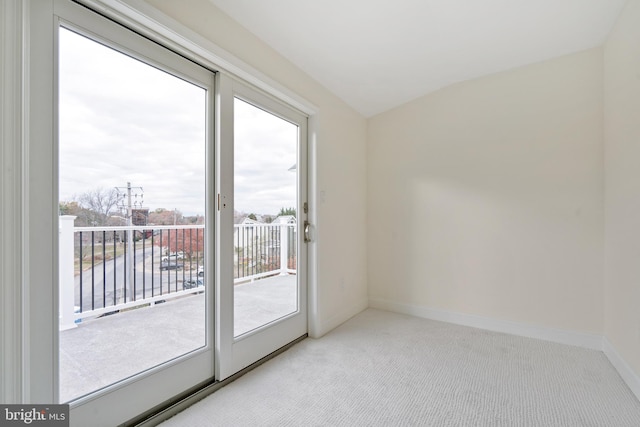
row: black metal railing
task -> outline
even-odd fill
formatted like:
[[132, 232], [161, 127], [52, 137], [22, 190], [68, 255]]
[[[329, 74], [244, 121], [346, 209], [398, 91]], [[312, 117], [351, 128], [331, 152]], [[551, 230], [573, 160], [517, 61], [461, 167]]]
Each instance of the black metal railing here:
[[[60, 249], [60, 268], [68, 279], [61, 283], [61, 315], [66, 326], [79, 319], [113, 313], [119, 310], [146, 304], [154, 304], [191, 293], [204, 292], [205, 230], [203, 225], [92, 227], [74, 227], [72, 222], [61, 224], [61, 241], [69, 241], [68, 245]], [[280, 274], [291, 274], [297, 271], [297, 228], [295, 224], [239, 224], [234, 226], [234, 282], [238, 283]], [[62, 236], [68, 232], [68, 240]]]
[[191, 226], [75, 228], [75, 245], [74, 263], [77, 267], [75, 273], [75, 298], [76, 310], [82, 313], [170, 294], [204, 285], [204, 225]]

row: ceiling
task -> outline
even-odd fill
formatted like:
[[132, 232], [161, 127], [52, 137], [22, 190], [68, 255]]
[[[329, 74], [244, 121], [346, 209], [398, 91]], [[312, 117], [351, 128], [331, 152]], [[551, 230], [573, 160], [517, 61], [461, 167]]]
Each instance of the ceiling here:
[[209, 0], [367, 118], [451, 84], [599, 46], [604, 41], [627, 0], [308, 0]]

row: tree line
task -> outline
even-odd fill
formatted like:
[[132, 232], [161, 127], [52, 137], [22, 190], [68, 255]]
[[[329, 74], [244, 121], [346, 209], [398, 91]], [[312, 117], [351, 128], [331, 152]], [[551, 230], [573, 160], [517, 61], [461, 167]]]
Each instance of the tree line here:
[[[118, 205], [120, 198], [119, 192], [115, 188], [109, 189], [99, 187], [74, 196], [71, 200], [59, 202], [59, 215], [72, 215], [77, 217], [74, 224], [79, 227], [100, 226], [118, 226], [127, 225], [127, 214]], [[198, 225], [204, 223], [204, 217], [199, 215], [193, 216], [184, 216], [180, 210], [175, 209], [158, 208], [148, 212], [147, 224], [140, 225]], [[277, 216], [286, 216], [290, 215], [296, 217], [296, 209], [292, 207], [282, 207], [276, 216], [261, 215], [261, 219], [268, 224]], [[256, 221], [257, 217], [254, 212], [246, 216]]]
[[[77, 217], [74, 223], [77, 227], [100, 226], [118, 226], [127, 225], [127, 212], [119, 207], [118, 203], [120, 199], [119, 192], [115, 189], [96, 188], [74, 196], [69, 201], [59, 201], [59, 215], [72, 215]], [[144, 225], [191, 225], [204, 223], [204, 217], [199, 215], [191, 216], [186, 216], [178, 209], [159, 208], [148, 212], [148, 216]]]

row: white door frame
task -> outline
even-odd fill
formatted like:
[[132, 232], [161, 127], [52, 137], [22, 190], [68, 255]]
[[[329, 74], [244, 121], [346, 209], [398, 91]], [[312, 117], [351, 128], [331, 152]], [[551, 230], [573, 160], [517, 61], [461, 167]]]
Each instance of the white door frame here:
[[26, 41], [23, 36], [23, 30], [26, 25], [26, 13], [20, 0], [7, 0], [0, 3], [0, 59], [3, 65], [0, 69], [0, 147], [0, 214], [0, 296], [0, 376], [3, 380], [0, 386], [0, 402], [17, 403], [23, 401], [23, 390], [24, 372], [27, 364], [23, 362], [24, 351], [23, 296], [23, 263], [25, 259], [23, 237], [23, 182], [24, 164], [23, 143], [25, 139], [23, 123], [24, 111], [26, 101], [23, 89], [26, 85], [25, 71], [23, 67]]
[[298, 240], [302, 241], [304, 224], [309, 215], [300, 208], [308, 199], [307, 165], [308, 161], [308, 117], [303, 114], [242, 82], [220, 73], [218, 103], [220, 135], [217, 144], [218, 155], [219, 191], [221, 203], [219, 207], [218, 232], [217, 284], [218, 294], [216, 300], [216, 341], [217, 352], [216, 363], [216, 378], [221, 381], [307, 333], [308, 329], [308, 244], [301, 243], [298, 248], [297, 278], [298, 292], [298, 312], [285, 317], [239, 337], [234, 337], [234, 303], [233, 249], [234, 207], [233, 201], [234, 183], [234, 101], [236, 97], [254, 104], [277, 116], [296, 124], [299, 128], [297, 171], [297, 220]]
[[[49, 18], [53, 9], [52, 0], [3, 0], [0, 9], [0, 56], [4, 62], [2, 71], [3, 107], [0, 111], [2, 126], [2, 159], [13, 167], [2, 169], [2, 206], [0, 227], [3, 237], [1, 252], [2, 260], [1, 302], [2, 310], [1, 338], [2, 358], [0, 373], [4, 379], [0, 393], [0, 400], [9, 403], [48, 402], [54, 394], [53, 373], [56, 364], [53, 337], [58, 336], [54, 327], [43, 330], [34, 328], [29, 307], [36, 301], [46, 302], [40, 308], [44, 317], [52, 318], [57, 293], [52, 291], [38, 295], [32, 292], [32, 284], [56, 274], [53, 264], [35, 266], [28, 261], [38, 256], [49, 256], [54, 247], [55, 218], [49, 216], [43, 224], [35, 220], [33, 213], [50, 202], [34, 191], [42, 177], [30, 149], [32, 140], [39, 138], [52, 139], [53, 127], [51, 123], [40, 123], [40, 129], [32, 129], [38, 119], [38, 106], [53, 102], [52, 75], [43, 80], [41, 76], [35, 77], [31, 70], [50, 66], [52, 58], [37, 54], [47, 43], [48, 37], [33, 37], [37, 33], [51, 34], [53, 22]], [[320, 125], [320, 113], [318, 108], [278, 82], [143, 1], [137, 0], [78, 0], [84, 4], [144, 35], [161, 42], [174, 50], [207, 66], [217, 69], [257, 87], [308, 115], [309, 161], [309, 220], [319, 229], [317, 213], [317, 179], [316, 150]], [[317, 254], [320, 235], [316, 232], [316, 240], [309, 245], [308, 311], [309, 336], [322, 334], [322, 325], [318, 322], [317, 284]], [[53, 361], [47, 366], [41, 366], [33, 360], [34, 353]], [[48, 153], [38, 152], [37, 157], [44, 159]]]

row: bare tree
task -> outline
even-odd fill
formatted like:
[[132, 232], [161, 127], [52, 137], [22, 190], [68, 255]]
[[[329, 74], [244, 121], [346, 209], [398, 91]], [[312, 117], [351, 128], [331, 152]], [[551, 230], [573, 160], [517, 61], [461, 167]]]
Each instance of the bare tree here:
[[107, 189], [100, 187], [93, 190], [90, 190], [74, 197], [83, 209], [86, 216], [86, 221], [88, 225], [105, 225], [110, 215], [114, 213], [117, 206], [118, 198], [118, 193], [115, 188]]

